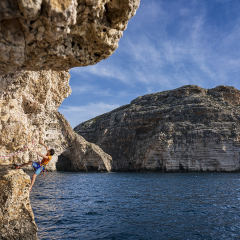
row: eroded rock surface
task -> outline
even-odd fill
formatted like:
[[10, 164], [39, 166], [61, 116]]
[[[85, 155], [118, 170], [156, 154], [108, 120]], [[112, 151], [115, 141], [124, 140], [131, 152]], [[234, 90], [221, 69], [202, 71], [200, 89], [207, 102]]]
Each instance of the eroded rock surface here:
[[[48, 170], [56, 170], [56, 163], [59, 170], [80, 171], [111, 171], [111, 157], [103, 152], [101, 149], [94, 144], [89, 143], [75, 133], [67, 121], [61, 114], [57, 112], [57, 109], [65, 98], [69, 96], [71, 92], [69, 85], [69, 73], [64, 71], [61, 72], [51, 71], [40, 71], [36, 72], [28, 71], [8, 75], [4, 77], [0, 83], [2, 89], [0, 93], [1, 98], [0, 105], [0, 109], [1, 113], [0, 118], [0, 156], [8, 156], [20, 151], [28, 144], [29, 148], [33, 151], [26, 150], [15, 156], [6, 158], [0, 157], [0, 165], [20, 164], [30, 161], [39, 161], [34, 149], [46, 155], [46, 149], [39, 144], [39, 140], [43, 141], [47, 144], [49, 148], [54, 148], [56, 151], [51, 161], [47, 166]], [[60, 155], [65, 157], [63, 162]], [[70, 163], [66, 164], [66, 158]]]
[[[41, 151], [40, 145], [38, 144], [39, 140], [44, 141], [48, 122], [51, 121], [50, 117], [52, 113], [56, 111], [64, 99], [70, 95], [71, 91], [69, 84], [70, 73], [64, 71], [60, 72], [51, 71], [51, 70], [49, 71], [36, 71], [38, 72], [25, 71], [18, 73], [6, 75], [7, 76], [1, 78], [0, 85], [0, 135], [0, 156], [8, 156], [22, 150], [27, 145], [33, 150], [35, 150], [34, 145], [32, 146], [33, 139], [37, 151]], [[36, 152], [28, 150], [12, 157], [0, 158], [0, 165], [9, 165], [14, 163], [17, 164], [30, 161], [31, 160], [36, 160]]]
[[[46, 141], [49, 141], [49, 145], [58, 150], [59, 152], [57, 161], [55, 164], [55, 168], [60, 171], [111, 171], [112, 163], [112, 157], [105, 153], [101, 148], [94, 144], [86, 141], [84, 138], [75, 133], [68, 122], [60, 112], [55, 112], [55, 123], [51, 123], [48, 133], [51, 131], [51, 135], [46, 137]], [[59, 127], [54, 127], [54, 125]]]
[[0, 0], [0, 75], [15, 71], [24, 70], [67, 70], [71, 67], [92, 65], [110, 56], [118, 46], [118, 42], [127, 26], [129, 19], [135, 14], [141, 0], [41, 0], [36, 0], [32, 1], [26, 0]]
[[[37, 229], [29, 201], [29, 192], [30, 178], [21, 170], [9, 170], [12, 164], [20, 164], [30, 161], [38, 161], [35, 150], [45, 154], [47, 152], [37, 143], [41, 140], [55, 149], [56, 153], [48, 166], [48, 170], [59, 170], [82, 171], [110, 171], [112, 166], [111, 157], [94, 144], [89, 143], [75, 133], [62, 115], [58, 113], [57, 109], [65, 98], [72, 92], [68, 84], [70, 76], [68, 72], [58, 70], [67, 70], [73, 67], [92, 65], [110, 56], [118, 46], [118, 42], [127, 26], [128, 21], [135, 13], [141, 0], [10, 0], [0, 0], [0, 168], [0, 217], [0, 239], [37, 239], [36, 233]], [[27, 144], [32, 151], [27, 150], [11, 157], [1, 157], [11, 155], [23, 149]]]
[[113, 171], [165, 171], [169, 172], [186, 171], [240, 171], [240, 91], [233, 87], [221, 86], [211, 89], [204, 89], [197, 86], [188, 85], [171, 91], [166, 91], [139, 97], [131, 102], [131, 103], [78, 125], [74, 130], [82, 136], [88, 141], [93, 142], [100, 146], [104, 151], [113, 157]]
[[[22, 169], [18, 170], [10, 170], [14, 164], [21, 164], [30, 161], [39, 161], [35, 152], [36, 150], [46, 155], [46, 149], [39, 144], [39, 140], [43, 141], [47, 144], [49, 148], [54, 148], [56, 152], [48, 166], [48, 170], [56, 170], [56, 165], [58, 170], [79, 171], [111, 171], [111, 157], [105, 153], [97, 146], [86, 141], [75, 133], [63, 116], [57, 112], [57, 109], [65, 98], [71, 94], [71, 90], [69, 86], [69, 73], [65, 71], [59, 72], [50, 70], [48, 71], [25, 71], [17, 72], [6, 75], [0, 79], [0, 186], [0, 239], [37, 239], [36, 233], [37, 229], [29, 201], [29, 195], [30, 177], [24, 173]], [[30, 149], [11, 157], [1, 157], [12, 155], [22, 150], [27, 144]]]
[[37, 240], [37, 227], [35, 223], [32, 209], [30, 205], [29, 196], [30, 177], [25, 173], [21, 170], [7, 170], [1, 169], [0, 172], [0, 240], [13, 239], [19, 239]]

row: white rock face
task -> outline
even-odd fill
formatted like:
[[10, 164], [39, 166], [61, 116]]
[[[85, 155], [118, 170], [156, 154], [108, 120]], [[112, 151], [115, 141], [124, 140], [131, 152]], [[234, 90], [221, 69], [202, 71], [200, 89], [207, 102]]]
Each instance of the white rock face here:
[[[51, 113], [56, 111], [64, 99], [70, 95], [71, 90], [68, 84], [70, 76], [68, 72], [41, 71], [35, 72], [27, 71], [16, 74], [10, 74], [1, 78], [0, 106], [1, 116], [0, 129], [1, 133], [0, 138], [0, 156], [8, 156], [16, 153], [24, 148], [27, 143], [30, 147], [32, 144], [32, 140], [34, 140], [37, 150], [40, 150], [39, 140], [44, 140], [46, 128], [45, 125]], [[0, 158], [0, 165], [8, 165], [14, 163], [28, 162], [30, 159], [35, 160], [37, 155], [32, 152], [25, 151], [17, 155], [9, 158]]]
[[[155, 136], [148, 142], [148, 146], [144, 154], [141, 165], [142, 170], [153, 171], [164, 171], [171, 172], [188, 171], [192, 172], [199, 171], [227, 171], [227, 172], [240, 170], [239, 161], [240, 163], [240, 142], [235, 139], [228, 139], [219, 137], [218, 132], [211, 132], [206, 137], [206, 129], [197, 129], [189, 134], [187, 138], [181, 137], [178, 139], [168, 139], [169, 137], [164, 134], [159, 134]], [[136, 149], [139, 149], [144, 146], [139, 144]], [[143, 155], [143, 153], [140, 149], [138, 153]]]
[[115, 51], [118, 46], [118, 42], [122, 36], [129, 20], [135, 14], [141, 0], [40, 0], [0, 0], [0, 75], [15, 71], [24, 70], [67, 70], [71, 67], [92, 65], [108, 57]]
[[74, 130], [88, 141], [94, 142], [113, 158], [112, 171], [163, 171], [167, 172], [192, 171], [240, 171], [240, 110], [239, 106], [240, 102], [240, 91], [233, 87], [221, 86], [211, 89], [204, 89], [197, 86], [188, 85], [174, 90], [161, 92], [138, 97], [129, 104], [102, 115], [78, 125]]
[[[27, 144], [32, 151], [26, 150], [15, 156], [4, 158], [0, 157], [0, 165], [6, 165], [25, 163], [29, 161], [38, 161], [42, 158], [38, 159], [35, 150], [46, 154], [46, 149], [39, 144], [40, 139], [50, 148], [54, 149], [55, 153], [51, 161], [48, 166], [48, 170], [56, 170], [56, 163], [61, 170], [78, 171], [111, 171], [111, 157], [103, 152], [99, 147], [86, 141], [75, 133], [65, 119], [57, 110], [63, 100], [71, 94], [71, 90], [69, 86], [69, 73], [64, 71], [60, 72], [51, 71], [40, 71], [36, 72], [28, 71], [8, 75], [2, 78], [0, 82], [1, 87], [0, 98], [1, 96], [0, 107], [1, 114], [0, 117], [0, 156], [9, 156], [21, 151]], [[60, 155], [65, 156], [65, 158], [59, 158]]]

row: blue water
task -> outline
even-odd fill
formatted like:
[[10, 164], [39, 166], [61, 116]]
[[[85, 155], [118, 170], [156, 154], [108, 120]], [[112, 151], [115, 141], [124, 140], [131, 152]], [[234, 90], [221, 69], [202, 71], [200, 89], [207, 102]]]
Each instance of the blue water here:
[[148, 239], [220, 239], [240, 239], [240, 173], [175, 173], [171, 174], [151, 173], [76, 173], [54, 172], [46, 174], [46, 177], [38, 176], [36, 182], [30, 195], [31, 203], [35, 216], [35, 220], [39, 229], [38, 235], [39, 239], [85, 239], [89, 240], [96, 239], [116, 240], [129, 239], [143, 240]]

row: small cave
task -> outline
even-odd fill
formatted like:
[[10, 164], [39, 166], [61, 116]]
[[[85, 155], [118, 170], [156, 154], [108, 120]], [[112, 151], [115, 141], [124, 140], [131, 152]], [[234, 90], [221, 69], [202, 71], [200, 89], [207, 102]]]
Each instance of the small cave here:
[[97, 166], [88, 165], [87, 167], [86, 165], [87, 171], [88, 172], [98, 172], [99, 170]]
[[179, 171], [182, 172], [186, 172], [184, 173], [188, 172], [188, 168], [187, 167], [183, 167], [185, 166], [181, 163], [179, 165]]
[[81, 49], [82, 51], [82, 48], [79, 43], [77, 45], [80, 51]]
[[61, 154], [62, 155], [58, 156], [58, 161], [56, 163], [56, 167], [57, 171], [72, 171], [72, 165], [71, 160], [67, 157]]

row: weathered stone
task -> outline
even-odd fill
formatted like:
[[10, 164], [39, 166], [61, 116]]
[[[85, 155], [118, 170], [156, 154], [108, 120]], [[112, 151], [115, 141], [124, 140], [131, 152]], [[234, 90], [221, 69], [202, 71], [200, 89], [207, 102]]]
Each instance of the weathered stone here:
[[[57, 154], [58, 157], [57, 162], [52, 161], [52, 168], [62, 171], [111, 171], [112, 158], [96, 145], [92, 143], [88, 142], [82, 137], [75, 133], [68, 122], [60, 112], [55, 112], [56, 119], [55, 120], [57, 124], [58, 128], [52, 128], [51, 132], [52, 134], [50, 138], [46, 137], [46, 141], [50, 140], [50, 146], [56, 149], [61, 154]], [[51, 130], [49, 129], [47, 132]]]
[[[55, 153], [47, 168], [49, 170], [56, 170], [56, 165], [58, 170], [79, 171], [111, 171], [111, 157], [105, 153], [97, 146], [88, 142], [74, 132], [69, 124], [61, 114], [57, 112], [57, 109], [65, 98], [69, 96], [71, 92], [69, 85], [69, 73], [64, 71], [60, 72], [50, 71], [33, 72], [29, 71], [16, 72], [0, 78], [0, 156], [8, 156], [20, 151], [28, 144], [32, 151], [26, 150], [12, 157], [0, 157], [0, 239], [37, 239], [36, 234], [37, 228], [34, 222], [34, 218], [29, 201], [29, 193], [30, 179], [28, 175], [24, 174], [22, 170], [8, 170], [15, 164], [25, 163], [29, 161], [39, 161], [34, 149], [45, 154], [47, 150], [39, 144], [39, 140], [44, 141], [49, 148], [55, 148]], [[33, 139], [34, 145], [31, 144]]]
[[[35, 149], [45, 154], [46, 150], [39, 144], [39, 140], [45, 141], [49, 148], [54, 148], [56, 152], [48, 166], [48, 170], [56, 170], [56, 164], [59, 160], [59, 156], [63, 155], [69, 159], [71, 168], [67, 167], [64, 169], [60, 167], [61, 170], [81, 171], [111, 171], [111, 157], [103, 152], [101, 149], [94, 144], [89, 143], [75, 133], [69, 124], [61, 114], [57, 112], [57, 109], [65, 98], [69, 96], [71, 92], [69, 85], [69, 78], [70, 76], [68, 72], [42, 71], [34, 72], [28, 71], [24, 72], [9, 74], [1, 78], [0, 85], [1, 88], [0, 93], [1, 98], [0, 103], [0, 156], [8, 156], [22, 150], [27, 144], [33, 151], [27, 150], [19, 154], [12, 157], [0, 158], [0, 165], [7, 165], [24, 163], [30, 161], [38, 161]], [[34, 145], [31, 144], [34, 139]], [[58, 166], [62, 164], [58, 163]]]
[[[111, 157], [103, 152], [99, 147], [86, 141], [73, 132], [70, 126], [62, 115], [58, 113], [57, 109], [65, 98], [71, 93], [68, 83], [70, 73], [63, 71], [56, 72], [52, 70], [67, 70], [72, 67], [92, 65], [110, 56], [118, 46], [118, 42], [127, 26], [128, 21], [135, 13], [139, 5], [139, 0], [125, 0], [121, 1], [111, 0], [0, 0], [0, 157], [0, 217], [0, 239], [37, 239], [36, 234], [37, 230], [29, 202], [28, 194], [30, 179], [22, 170], [3, 170], [3, 167], [7, 168], [13, 164], [20, 164], [30, 161], [38, 161], [35, 150], [46, 153], [42, 146], [38, 144], [39, 140], [45, 141], [49, 147], [55, 148], [56, 152], [48, 167], [49, 170], [56, 170], [56, 165], [60, 170], [83, 171], [111, 171]], [[13, 157], [1, 157], [11, 155], [23, 149], [28, 144], [32, 151], [27, 150]], [[35, 146], [30, 145], [34, 139]], [[24, 71], [33, 70], [37, 72]]]
[[[32, 140], [34, 140], [37, 150], [41, 152], [41, 148], [38, 142], [45, 139], [46, 126], [45, 125], [49, 120], [51, 113], [56, 111], [64, 99], [70, 95], [71, 90], [68, 84], [70, 76], [68, 72], [41, 71], [35, 72], [26, 71], [18, 74], [10, 74], [1, 78], [0, 85], [0, 121], [0, 156], [9, 156], [23, 149], [28, 144], [30, 148], [32, 144]], [[25, 151], [15, 156], [6, 158], [0, 158], [0, 165], [5, 165], [22, 163], [31, 160], [36, 160], [36, 154], [33, 152]]]
[[74, 130], [82, 136], [88, 141], [94, 142], [113, 158], [112, 171], [165, 171], [169, 172], [186, 171], [240, 171], [240, 151], [240, 91], [233, 87], [221, 86], [211, 89], [204, 89], [197, 86], [188, 85], [171, 91], [166, 91], [139, 97], [131, 102], [131, 103], [78, 125]]
[[9, 240], [14, 239], [21, 240], [19, 239], [37, 240], [37, 227], [35, 223], [34, 218], [33, 212], [30, 205], [29, 195], [30, 177], [21, 170], [0, 170], [0, 240]]
[[128, 20], [135, 14], [140, 2], [140, 0], [51, 0], [1, 0], [0, 5], [0, 76], [9, 72], [23, 70], [67, 70], [71, 67], [92, 65], [110, 56], [118, 46], [118, 42], [127, 26]]

